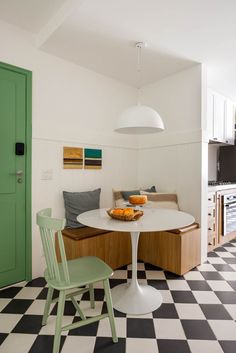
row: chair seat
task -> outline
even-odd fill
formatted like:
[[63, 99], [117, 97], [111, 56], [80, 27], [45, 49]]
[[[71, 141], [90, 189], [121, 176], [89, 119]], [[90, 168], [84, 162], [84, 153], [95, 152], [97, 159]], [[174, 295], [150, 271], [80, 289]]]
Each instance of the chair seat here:
[[[64, 280], [59, 282], [55, 280], [51, 280], [48, 275], [47, 270], [45, 272], [45, 278], [49, 285], [58, 290], [79, 287], [92, 283], [93, 283], [109, 278], [113, 274], [113, 270], [99, 258], [90, 256], [83, 257], [67, 261], [70, 280], [70, 283], [66, 283]], [[59, 264], [59, 268], [60, 274], [63, 280], [63, 272], [62, 266], [63, 265]]]

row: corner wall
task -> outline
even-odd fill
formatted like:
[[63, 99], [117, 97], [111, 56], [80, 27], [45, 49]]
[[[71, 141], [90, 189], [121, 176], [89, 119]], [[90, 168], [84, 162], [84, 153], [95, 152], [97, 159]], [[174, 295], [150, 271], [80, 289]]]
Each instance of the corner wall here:
[[219, 145], [215, 144], [209, 144], [208, 149], [208, 159], [209, 163], [208, 170], [208, 180], [217, 180], [217, 161], [219, 150]]
[[[206, 152], [203, 147], [202, 140], [202, 104], [204, 104], [202, 94], [203, 86], [207, 85], [202, 76], [203, 67], [199, 64], [186, 70], [179, 72], [151, 85], [144, 87], [142, 98], [142, 103], [148, 105], [157, 110], [163, 119], [165, 126], [165, 131], [158, 134], [148, 136], [144, 136], [139, 139], [138, 174], [138, 180], [139, 184], [155, 184], [159, 192], [172, 192], [177, 193], [180, 209], [187, 212], [191, 213], [202, 226], [202, 260], [206, 259], [206, 249], [207, 241], [205, 227], [205, 216], [202, 210], [202, 199], [206, 197], [205, 193], [206, 191], [202, 186], [202, 176], [206, 166], [202, 164], [203, 156]], [[207, 164], [207, 156], [205, 160]]]

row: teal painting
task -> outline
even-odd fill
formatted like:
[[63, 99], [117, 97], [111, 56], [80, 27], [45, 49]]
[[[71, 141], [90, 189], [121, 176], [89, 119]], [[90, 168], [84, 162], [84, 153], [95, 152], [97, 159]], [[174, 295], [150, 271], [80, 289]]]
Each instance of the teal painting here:
[[84, 169], [101, 169], [102, 167], [102, 150], [100, 149], [93, 149], [85, 148], [84, 151]]

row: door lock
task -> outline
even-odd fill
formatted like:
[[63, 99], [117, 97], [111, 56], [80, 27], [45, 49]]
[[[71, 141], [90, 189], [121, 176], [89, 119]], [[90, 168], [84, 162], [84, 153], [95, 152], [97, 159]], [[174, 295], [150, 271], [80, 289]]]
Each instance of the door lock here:
[[17, 180], [17, 183], [21, 183], [23, 182], [23, 178], [22, 178], [24, 174], [24, 171], [23, 170], [19, 170], [14, 173], [10, 173], [10, 175], [15, 176]]
[[25, 147], [24, 143], [18, 142], [15, 144], [15, 154], [19, 156], [23, 156], [25, 153]]

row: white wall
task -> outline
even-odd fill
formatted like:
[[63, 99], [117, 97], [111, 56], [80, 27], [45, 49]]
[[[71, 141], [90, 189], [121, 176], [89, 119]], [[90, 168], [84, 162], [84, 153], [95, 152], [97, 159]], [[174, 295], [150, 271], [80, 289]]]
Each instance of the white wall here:
[[[124, 148], [97, 146], [102, 148], [103, 155], [102, 162], [102, 170], [73, 170], [63, 169], [62, 163], [63, 155], [63, 146], [70, 146], [93, 147], [93, 145], [70, 142], [72, 141], [46, 140], [38, 138], [33, 138], [33, 161], [32, 165], [33, 173], [33, 183], [32, 187], [33, 197], [33, 203], [32, 207], [33, 211], [33, 276], [39, 276], [44, 265], [43, 260], [39, 252], [38, 231], [34, 221], [36, 211], [49, 206], [53, 208], [54, 214], [59, 217], [64, 216], [64, 205], [62, 191], [81, 191], [92, 190], [101, 187], [101, 193], [100, 206], [109, 208], [112, 204], [112, 187], [119, 189], [123, 187], [128, 187], [132, 188], [137, 186], [137, 150]], [[53, 180], [42, 180], [42, 170], [53, 170]]]
[[208, 245], [208, 137], [207, 128], [208, 124], [207, 119], [207, 72], [206, 67], [202, 64], [201, 77], [201, 135], [202, 139], [201, 148], [201, 257], [202, 261], [205, 261], [207, 257]]
[[217, 159], [218, 157], [219, 145], [213, 144], [209, 144], [208, 147], [208, 180], [217, 180]]
[[188, 69], [181, 71], [173, 75], [167, 77], [153, 84], [148, 85], [142, 89], [142, 94], [141, 101], [157, 110], [163, 119], [165, 126], [165, 131], [159, 134], [151, 136], [143, 136], [140, 140], [140, 147], [165, 145], [172, 145], [180, 143], [196, 142], [200, 140], [201, 118], [201, 92], [202, 76], [201, 78], [202, 69], [202, 65], [196, 65]]
[[113, 130], [118, 114], [130, 105], [136, 102], [137, 91], [132, 87], [89, 70], [68, 62], [56, 57], [43, 52], [34, 47], [34, 38], [28, 33], [6, 24], [0, 21], [0, 38], [1, 42], [0, 53], [0, 60], [4, 62], [31, 70], [33, 73], [33, 138], [38, 137], [53, 139], [81, 141], [87, 143], [88, 141], [95, 145], [97, 144], [127, 147], [134, 147], [136, 142], [136, 138], [117, 134]]
[[[101, 206], [109, 207], [112, 203], [112, 187], [132, 187], [137, 185], [137, 160], [136, 139], [134, 138], [113, 133], [113, 126], [118, 115], [121, 111], [136, 101], [136, 89], [126, 85], [37, 50], [33, 45], [33, 39], [29, 34], [4, 23], [0, 23], [0, 60], [4, 62], [31, 70], [33, 74], [33, 108], [32, 175], [32, 237], [33, 273], [34, 277], [41, 275], [44, 267], [43, 263], [40, 238], [35, 222], [35, 213], [43, 207], [53, 207], [54, 214], [60, 216], [64, 214], [62, 194], [62, 190], [73, 191], [91, 190], [98, 187], [102, 187], [101, 198]], [[103, 148], [103, 170], [63, 170], [62, 161], [62, 154], [63, 146], [74, 146]], [[53, 180], [41, 180], [43, 170], [51, 169], [53, 173]]]
[[[152, 107], [158, 111], [163, 119], [165, 126], [165, 131], [151, 136], [144, 136], [140, 138], [139, 181], [141, 183], [150, 179], [151, 184], [155, 180], [161, 191], [174, 191], [178, 193], [181, 208], [192, 211], [195, 217], [200, 221], [200, 209], [199, 204], [200, 200], [201, 160], [200, 156], [201, 130], [201, 64], [180, 72], [148, 86], [143, 89], [142, 102]], [[191, 189], [193, 193], [190, 198], [189, 192]], [[156, 173], [151, 173], [154, 169]]]
[[236, 94], [235, 83], [232, 77], [230, 66], [224, 65], [214, 65], [208, 67], [207, 74], [208, 86], [210, 87], [217, 92], [218, 92], [234, 101], [236, 101]]
[[154, 184], [159, 192], [170, 192], [177, 193], [179, 205], [181, 210], [193, 214], [197, 221], [200, 222], [201, 215], [200, 200], [201, 194], [200, 190], [201, 176], [201, 143], [190, 143], [186, 144], [182, 144], [165, 146], [153, 148], [139, 149], [139, 161], [138, 170], [139, 184], [149, 185]]
[[[41, 275], [44, 266], [38, 230], [35, 224], [35, 214], [40, 208], [52, 206], [56, 215], [60, 216], [64, 213], [63, 208], [62, 191], [90, 190], [98, 187], [102, 187], [101, 206], [109, 207], [112, 202], [111, 188], [157, 185], [160, 191], [174, 192], [178, 194], [181, 209], [191, 213], [201, 222], [201, 69], [201, 65], [195, 66], [144, 88], [142, 94], [142, 103], [146, 103], [159, 111], [163, 118], [166, 128], [165, 133], [139, 138], [112, 133], [113, 127], [119, 113], [136, 102], [136, 89], [126, 85], [37, 50], [34, 46], [34, 38], [27, 33], [19, 30], [12, 26], [0, 22], [0, 60], [33, 71], [33, 140], [32, 169], [33, 273], [34, 277]], [[76, 170], [62, 170], [62, 150], [63, 146], [95, 147], [103, 149], [103, 169], [94, 171]], [[53, 176], [52, 180], [42, 180], [42, 171], [52, 169]]]
[[139, 141], [138, 177], [139, 184], [155, 184], [160, 192], [177, 192], [179, 203], [181, 210], [192, 213], [197, 221], [203, 225], [202, 230], [202, 260], [206, 259], [206, 248], [207, 242], [205, 224], [205, 216], [202, 210], [202, 199], [206, 197], [206, 188], [203, 188], [202, 181], [202, 175], [207, 173], [207, 155], [202, 164], [203, 156], [206, 152], [202, 145], [202, 126], [203, 104], [205, 108], [202, 95], [203, 86], [206, 87], [206, 81], [203, 77], [203, 68], [200, 64], [188, 69], [177, 73], [153, 84], [143, 88], [142, 103], [149, 105], [158, 111], [162, 117], [165, 124], [166, 131], [152, 136], [143, 136]]

